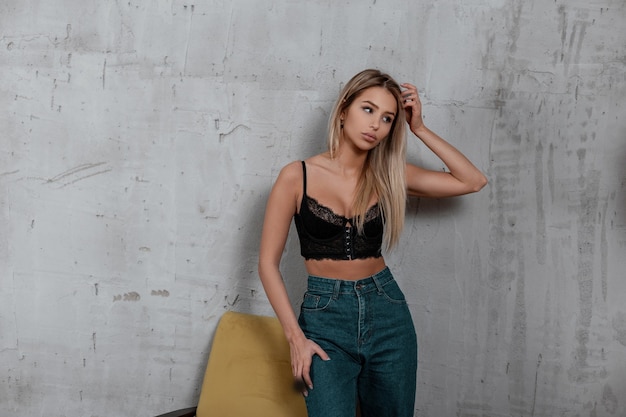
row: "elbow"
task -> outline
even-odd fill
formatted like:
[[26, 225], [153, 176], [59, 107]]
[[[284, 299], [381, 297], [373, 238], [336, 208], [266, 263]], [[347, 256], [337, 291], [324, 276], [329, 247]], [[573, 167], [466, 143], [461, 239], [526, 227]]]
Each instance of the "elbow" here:
[[472, 184], [469, 188], [469, 193], [474, 193], [479, 191], [485, 187], [488, 183], [488, 179], [483, 175], [481, 174]]
[[474, 192], [477, 192], [484, 188], [488, 183], [488, 179], [483, 175], [481, 175], [481, 178], [477, 182], [474, 188]]
[[258, 271], [259, 276], [262, 282], [272, 271], [278, 270], [278, 264], [262, 257], [260, 257], [257, 265]]
[[263, 278], [266, 274], [267, 266], [267, 262], [263, 262], [265, 261], [261, 258], [260, 258], [257, 265], [257, 268], [260, 279], [263, 280]]

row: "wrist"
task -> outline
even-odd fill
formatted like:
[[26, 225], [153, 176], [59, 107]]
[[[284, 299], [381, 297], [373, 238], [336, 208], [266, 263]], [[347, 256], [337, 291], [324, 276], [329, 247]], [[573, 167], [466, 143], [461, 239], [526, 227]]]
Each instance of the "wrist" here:
[[292, 344], [298, 342], [299, 340], [306, 339], [305, 335], [304, 334], [299, 326], [294, 327], [296, 328], [284, 329], [285, 336], [289, 344]]
[[422, 123], [419, 127], [412, 129], [411, 130], [414, 135], [421, 139], [428, 133], [429, 129]]

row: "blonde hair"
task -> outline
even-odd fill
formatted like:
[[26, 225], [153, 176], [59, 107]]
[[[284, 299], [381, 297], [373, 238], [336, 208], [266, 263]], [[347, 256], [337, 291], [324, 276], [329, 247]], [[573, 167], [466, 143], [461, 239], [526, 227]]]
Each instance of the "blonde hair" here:
[[355, 75], [343, 88], [331, 114], [329, 125], [328, 146], [331, 159], [335, 157], [343, 133], [341, 116], [364, 90], [373, 87], [383, 87], [395, 97], [397, 104], [397, 113], [394, 119], [388, 136], [377, 146], [369, 151], [357, 186], [357, 190], [353, 203], [353, 211], [355, 215], [355, 225], [359, 233], [363, 233], [363, 225], [372, 195], [377, 196], [385, 225], [383, 238], [387, 249], [393, 248], [399, 240], [404, 223], [406, 202], [406, 158], [405, 117], [400, 86], [392, 77], [374, 69], [367, 69]]

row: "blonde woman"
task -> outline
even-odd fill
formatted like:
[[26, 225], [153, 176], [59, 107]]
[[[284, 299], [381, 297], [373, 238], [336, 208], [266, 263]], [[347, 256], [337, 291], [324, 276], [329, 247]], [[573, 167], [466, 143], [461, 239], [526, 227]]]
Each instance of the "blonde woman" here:
[[[305, 160], [290, 163], [282, 169], [272, 189], [267, 203], [259, 256], [259, 274], [269, 300], [283, 328], [291, 349], [291, 360], [294, 377], [303, 382], [309, 417], [354, 417], [357, 400], [363, 417], [413, 417], [416, 386], [417, 344], [413, 322], [405, 299], [382, 255], [383, 243], [387, 251], [398, 243], [403, 226], [407, 196], [432, 197], [439, 198], [477, 192], [487, 183], [485, 176], [460, 152], [425, 126], [417, 90], [413, 84], [398, 84], [388, 75], [372, 69], [357, 73], [344, 87], [336, 103], [329, 124], [328, 151]], [[279, 268], [292, 218], [295, 222], [309, 282], [297, 317], [292, 307]], [[407, 124], [415, 136], [445, 163], [450, 172], [430, 171], [405, 162], [405, 133]]]

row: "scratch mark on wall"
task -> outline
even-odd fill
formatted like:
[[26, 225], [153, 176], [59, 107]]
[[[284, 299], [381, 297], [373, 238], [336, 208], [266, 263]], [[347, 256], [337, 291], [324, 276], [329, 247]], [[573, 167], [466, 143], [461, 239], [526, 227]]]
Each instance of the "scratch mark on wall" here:
[[[83, 164], [63, 172], [53, 177], [48, 179], [44, 179], [44, 183], [48, 184], [52, 184], [59, 183], [63, 180], [69, 177], [74, 176], [85, 171], [107, 164], [107, 162], [100, 162], [96, 163]], [[111, 167], [94, 173], [93, 173], [78, 177], [63, 183], [59, 188], [63, 188], [85, 179], [99, 175], [112, 171]]]
[[102, 72], [102, 88], [104, 91], [106, 84], [106, 75], [107, 61], [105, 58], [104, 60]]
[[81, 177], [68, 183], [66, 183], [62, 186], [59, 188], [64, 188], [68, 186], [83, 180], [100, 175], [110, 172], [113, 169], [108, 169], [100, 171], [99, 171], [89, 175]]
[[16, 170], [14, 171], [7, 172], [1, 173], [0, 172], [0, 177], [2, 177], [16, 174], [20, 172], [20, 170]]
[[96, 332], [93, 332], [92, 335], [92, 342], [94, 354], [96, 351]]
[[542, 356], [541, 352], [538, 356], [538, 358], [536, 368], [534, 387], [533, 398], [532, 408], [531, 413], [531, 417], [534, 417], [535, 413], [536, 403], [537, 392], [538, 378], [539, 370], [542, 360]]
[[233, 306], [238, 302], [239, 298], [239, 294], [238, 293], [232, 302], [232, 303], [228, 300], [228, 296], [225, 296], [224, 298], [226, 301], [228, 305]]
[[536, 146], [535, 161], [535, 175], [536, 197], [536, 209], [537, 213], [536, 218], [536, 250], [537, 262], [541, 265], [545, 264], [547, 252], [546, 233], [546, 224], [543, 193], [544, 174], [543, 165], [543, 156], [544, 150], [542, 142], [540, 140]]
[[[191, 14], [189, 20], [188, 30], [185, 49], [185, 53], [183, 69], [183, 74], [186, 74], [186, 71], [188, 59], [189, 47], [191, 39], [192, 25], [193, 23], [194, 5], [191, 5]], [[185, 4], [184, 9], [187, 10], [187, 6]]]
[[248, 126], [241, 124], [239, 124], [229, 131], [225, 133], [220, 133], [219, 136], [219, 142], [222, 143], [226, 137], [232, 134], [236, 131], [240, 129], [240, 128], [244, 128], [249, 131], [251, 130]]

